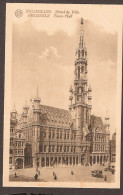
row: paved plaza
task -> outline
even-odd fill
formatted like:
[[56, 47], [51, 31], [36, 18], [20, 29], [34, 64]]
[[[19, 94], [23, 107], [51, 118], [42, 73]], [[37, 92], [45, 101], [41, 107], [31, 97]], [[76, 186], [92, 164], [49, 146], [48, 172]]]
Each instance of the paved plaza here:
[[[115, 174], [113, 174], [109, 171], [104, 171], [105, 166], [97, 165], [93, 165], [95, 166], [90, 166], [88, 167], [84, 166], [80, 166], [62, 167], [57, 167], [43, 168], [39, 168], [40, 174], [37, 180], [34, 179], [34, 175], [36, 174], [36, 169], [32, 168], [31, 168], [16, 170], [17, 177], [15, 177], [15, 170], [10, 170], [10, 175], [9, 177], [10, 181], [23, 181], [27, 182], [31, 181], [42, 182], [80, 182], [107, 182], [111, 183], [115, 182]], [[93, 177], [91, 173], [92, 170], [102, 170], [103, 176], [103, 178], [101, 178]], [[56, 174], [57, 178], [58, 179], [54, 180], [53, 173], [53, 172]], [[104, 180], [105, 174], [107, 177], [107, 181]], [[73, 175], [72, 176], [71, 171], [73, 171]]]

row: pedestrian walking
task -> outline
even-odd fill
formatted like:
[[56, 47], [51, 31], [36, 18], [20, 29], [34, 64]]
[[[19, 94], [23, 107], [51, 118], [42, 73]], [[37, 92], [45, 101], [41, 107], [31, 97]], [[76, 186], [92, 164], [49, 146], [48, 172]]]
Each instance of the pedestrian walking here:
[[17, 175], [15, 171], [15, 178], [17, 178]]
[[38, 178], [38, 174], [36, 173], [34, 177], [35, 180], [39, 179]]
[[57, 177], [55, 173], [54, 178], [54, 180], [57, 180]]
[[55, 176], [55, 172], [53, 172], [53, 178]]
[[74, 175], [74, 173], [71, 169], [71, 175]]
[[38, 175], [40, 175], [40, 169], [38, 172]]
[[105, 174], [104, 180], [107, 181], [107, 176]]

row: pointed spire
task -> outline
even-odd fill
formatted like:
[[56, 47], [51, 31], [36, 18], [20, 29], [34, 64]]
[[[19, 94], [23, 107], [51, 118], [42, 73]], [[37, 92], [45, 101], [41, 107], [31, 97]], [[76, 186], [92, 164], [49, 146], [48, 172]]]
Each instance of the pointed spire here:
[[37, 85], [37, 89], [36, 98], [39, 98], [38, 87]]
[[108, 111], [107, 109], [105, 120], [109, 120], [109, 116]]
[[15, 101], [14, 104], [12, 112], [18, 112], [16, 110]]
[[72, 92], [73, 91], [72, 86], [71, 84], [69, 91], [70, 92]]
[[92, 91], [91, 85], [90, 84], [88, 90], [91, 91]]
[[84, 25], [83, 18], [81, 16], [80, 27], [80, 35], [83, 36], [84, 35], [84, 31], [83, 26]]
[[40, 99], [38, 89], [38, 85], [37, 88], [36, 97], [33, 99], [40, 101]]
[[84, 34], [84, 30], [83, 23], [84, 25], [83, 18], [81, 18], [80, 25], [80, 40], [79, 47], [83, 47], [83, 42]]
[[25, 101], [25, 104], [23, 108], [28, 108], [26, 99]]

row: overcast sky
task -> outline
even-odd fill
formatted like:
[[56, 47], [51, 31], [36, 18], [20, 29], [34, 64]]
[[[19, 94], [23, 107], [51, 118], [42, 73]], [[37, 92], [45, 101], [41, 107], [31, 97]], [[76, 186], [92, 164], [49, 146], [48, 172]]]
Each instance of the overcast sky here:
[[[79, 17], [66, 23], [66, 20], [57, 19], [53, 28], [51, 19], [45, 20], [40, 19], [26, 20], [23, 23], [14, 21], [12, 31], [12, 93], [11, 106], [15, 102], [17, 110], [20, 112], [26, 100], [29, 105], [30, 99], [34, 97], [38, 86], [42, 104], [65, 109], [68, 109], [69, 101], [69, 90], [70, 86], [73, 82], [74, 75], [73, 74], [74, 70], [75, 52], [79, 42], [79, 32], [80, 22], [79, 18], [84, 15], [81, 14]], [[91, 19], [85, 17], [84, 25], [85, 31], [85, 42], [88, 53], [88, 79], [93, 91], [92, 92], [92, 113], [103, 118], [104, 118], [108, 109], [111, 125], [111, 132], [115, 131], [116, 89], [117, 56], [117, 36], [116, 25], [108, 28], [106, 24], [95, 22], [95, 18]]]

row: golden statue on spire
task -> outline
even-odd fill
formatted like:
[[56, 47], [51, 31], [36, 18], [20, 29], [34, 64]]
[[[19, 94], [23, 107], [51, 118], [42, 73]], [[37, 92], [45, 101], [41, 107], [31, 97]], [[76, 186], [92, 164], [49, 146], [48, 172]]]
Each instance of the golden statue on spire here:
[[81, 25], [83, 25], [84, 24], [83, 19], [81, 16]]

